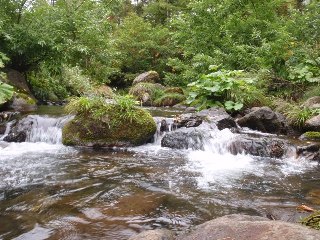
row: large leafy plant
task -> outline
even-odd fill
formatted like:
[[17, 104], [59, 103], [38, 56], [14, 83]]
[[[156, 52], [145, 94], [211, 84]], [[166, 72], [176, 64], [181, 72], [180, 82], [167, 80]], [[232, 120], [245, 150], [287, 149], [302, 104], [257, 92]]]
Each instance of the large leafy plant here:
[[260, 101], [255, 97], [259, 95], [257, 89], [253, 85], [254, 80], [250, 78], [249, 79], [243, 78], [239, 78], [244, 75], [242, 70], [227, 70], [223, 69], [219, 70], [217, 66], [209, 66], [212, 73], [201, 76], [199, 80], [188, 84], [189, 91], [189, 95], [187, 99], [187, 103], [198, 107], [198, 109], [203, 109], [215, 106], [225, 107], [226, 109], [231, 111], [243, 109], [242, 108], [245, 104], [249, 104], [255, 101]]
[[11, 85], [4, 83], [0, 81], [0, 104], [2, 104], [6, 102], [12, 98], [14, 93], [14, 89]]

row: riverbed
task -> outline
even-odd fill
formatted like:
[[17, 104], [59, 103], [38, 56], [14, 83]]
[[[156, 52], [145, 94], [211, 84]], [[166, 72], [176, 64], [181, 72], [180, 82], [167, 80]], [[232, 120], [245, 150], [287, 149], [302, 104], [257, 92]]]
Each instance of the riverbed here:
[[[27, 143], [7, 143], [0, 140], [0, 239], [126, 239], [146, 229], [164, 228], [171, 229], [179, 233], [193, 226], [219, 216], [234, 213], [240, 213], [264, 216], [268, 214], [287, 221], [297, 221], [296, 207], [302, 204], [319, 209], [320, 201], [320, 166], [316, 163], [293, 158], [282, 159], [254, 157], [247, 155], [234, 155], [217, 149], [223, 147], [219, 144], [225, 136], [232, 136], [230, 130], [225, 130], [204, 151], [176, 150], [161, 147], [159, 140], [142, 146], [126, 149], [93, 149], [66, 147], [61, 144], [61, 128], [59, 124], [48, 127], [47, 122], [58, 122], [66, 118], [59, 108], [44, 108], [34, 114], [38, 122], [43, 121]], [[160, 109], [151, 109], [154, 115], [165, 117], [174, 117], [180, 110]], [[37, 138], [36, 134], [41, 134], [41, 138]]]

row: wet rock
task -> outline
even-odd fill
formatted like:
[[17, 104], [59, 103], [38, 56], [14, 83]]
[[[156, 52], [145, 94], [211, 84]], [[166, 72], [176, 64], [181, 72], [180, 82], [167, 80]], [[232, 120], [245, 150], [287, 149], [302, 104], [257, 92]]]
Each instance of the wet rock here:
[[190, 113], [182, 114], [177, 117], [175, 121], [177, 128], [184, 127], [198, 127], [201, 123], [205, 121], [210, 123], [216, 125], [219, 130], [221, 130], [227, 128], [235, 128], [237, 127], [235, 122], [233, 119], [224, 109], [220, 108], [210, 108], [210, 109], [199, 111], [201, 112], [195, 113]]
[[298, 224], [288, 223], [280, 221], [271, 221], [266, 218], [256, 216], [252, 216], [233, 214], [235, 215], [229, 215], [212, 220], [196, 227], [195, 230], [188, 234], [182, 235], [177, 238], [179, 240], [199, 240], [197, 239], [206, 240], [230, 239], [243, 240], [256, 240], [260, 239], [267, 240], [302, 240], [300, 239], [309, 240], [319, 240], [319, 231], [313, 230]]
[[154, 83], [159, 82], [159, 80], [160, 78], [158, 73], [154, 71], [148, 71], [150, 72], [146, 72], [139, 75], [133, 80], [133, 85], [135, 85], [139, 83]]
[[319, 133], [320, 129], [320, 114], [316, 116], [315, 116], [310, 119], [308, 119], [305, 123], [304, 127], [306, 130], [313, 131], [318, 131]]
[[212, 108], [200, 111], [198, 114], [198, 116], [200, 116], [204, 118], [210, 123], [214, 123], [218, 128], [220, 130], [227, 128], [235, 128], [237, 127], [236, 123], [232, 117], [222, 108], [216, 108], [214, 107]]
[[320, 162], [320, 144], [311, 144], [307, 146], [297, 147], [297, 153], [298, 157], [308, 159], [306, 160], [316, 161]]
[[313, 97], [312, 97], [306, 100], [303, 104], [303, 106], [314, 109], [316, 108], [320, 108], [320, 96], [315, 96]]
[[237, 122], [241, 127], [247, 127], [251, 129], [256, 130], [263, 132], [281, 134], [279, 133], [286, 134], [288, 130], [288, 127], [284, 116], [279, 113], [273, 111], [268, 107], [256, 107], [258, 108], [253, 108], [250, 112], [243, 117], [238, 119]]
[[24, 118], [19, 121], [15, 122], [12, 126], [8, 134], [3, 140], [9, 142], [22, 142], [26, 141], [27, 136], [27, 132], [30, 132], [32, 127], [34, 123], [34, 119], [32, 115], [29, 116]]
[[169, 126], [166, 120], [164, 119], [162, 119], [160, 123], [160, 132], [168, 132], [169, 130]]
[[157, 230], [153, 230], [145, 231], [135, 236], [129, 238], [129, 240], [166, 240], [174, 240], [174, 233], [171, 231], [163, 229], [155, 229]]
[[269, 137], [259, 137], [241, 136], [229, 145], [229, 151], [235, 155], [241, 153], [247, 154], [255, 156], [266, 157], [279, 158], [283, 157], [294, 147], [287, 142], [283, 140]]
[[203, 150], [205, 139], [209, 138], [209, 134], [205, 129], [195, 128], [181, 128], [179, 129], [168, 133], [162, 138], [161, 142], [161, 146], [163, 147], [167, 147], [175, 149], [188, 149], [199, 150], [199, 149]]
[[6, 125], [7, 123], [16, 119], [21, 116], [19, 112], [12, 112], [6, 111], [4, 112], [0, 112], [0, 134], [4, 134], [6, 129]]
[[193, 127], [198, 127], [203, 121], [203, 117], [199, 116], [195, 113], [189, 113], [185, 114], [182, 114], [177, 117], [174, 122], [174, 123], [177, 128], [186, 127], [186, 128]]

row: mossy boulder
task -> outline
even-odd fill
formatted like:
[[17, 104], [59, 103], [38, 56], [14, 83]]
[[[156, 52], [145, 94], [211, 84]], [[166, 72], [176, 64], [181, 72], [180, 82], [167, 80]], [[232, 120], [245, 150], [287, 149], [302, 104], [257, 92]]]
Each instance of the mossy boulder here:
[[62, 133], [63, 144], [71, 146], [102, 147], [127, 147], [141, 145], [147, 142], [154, 134], [156, 130], [156, 124], [151, 115], [146, 111], [139, 108], [135, 108], [131, 119], [125, 117], [118, 105], [112, 105], [107, 111], [105, 115], [102, 119], [98, 120], [92, 115], [82, 116], [84, 115], [76, 115], [75, 118], [64, 126]]
[[154, 100], [160, 97], [164, 94], [165, 87], [163, 85], [156, 83], [146, 83], [142, 82], [135, 85], [130, 89], [129, 94], [133, 95], [136, 99], [142, 103], [142, 105], [147, 106], [151, 106], [155, 104], [152, 102], [156, 101]]
[[165, 93], [165, 94], [155, 100], [154, 101], [154, 105], [157, 106], [173, 106], [177, 104], [182, 102], [182, 101], [186, 100], [186, 97], [184, 95], [177, 93]]
[[320, 132], [315, 132], [309, 131], [311, 132], [307, 132], [300, 136], [300, 139], [303, 140], [318, 141], [320, 141]]
[[13, 99], [9, 102], [8, 109], [20, 112], [31, 112], [36, 110], [37, 109], [36, 100], [31, 96], [25, 93], [19, 92], [17, 91], [14, 95]]
[[169, 87], [165, 89], [165, 93], [174, 93], [182, 95], [184, 95], [184, 92], [182, 88], [178, 87]]

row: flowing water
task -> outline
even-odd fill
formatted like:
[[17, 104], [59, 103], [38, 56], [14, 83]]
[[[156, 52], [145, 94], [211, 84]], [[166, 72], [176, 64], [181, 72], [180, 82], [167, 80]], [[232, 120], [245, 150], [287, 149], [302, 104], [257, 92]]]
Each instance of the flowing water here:
[[174, 150], [160, 147], [160, 140], [163, 134], [158, 132], [155, 137], [155, 143], [124, 150], [97, 150], [66, 147], [61, 144], [61, 128], [70, 117], [57, 114], [52, 116], [32, 115], [27, 117], [34, 122], [25, 143], [12, 143], [0, 142], [0, 239], [125, 239], [145, 229], [166, 228], [180, 232], [212, 218], [232, 213], [243, 213], [264, 216], [269, 213], [285, 220], [296, 221], [295, 208], [302, 203], [315, 208], [319, 208], [320, 202], [320, 168], [318, 164], [292, 158], [284, 159], [261, 158], [242, 155], [233, 156], [225, 148], [236, 136], [227, 129], [221, 131], [212, 130], [203, 151], [183, 150]]

